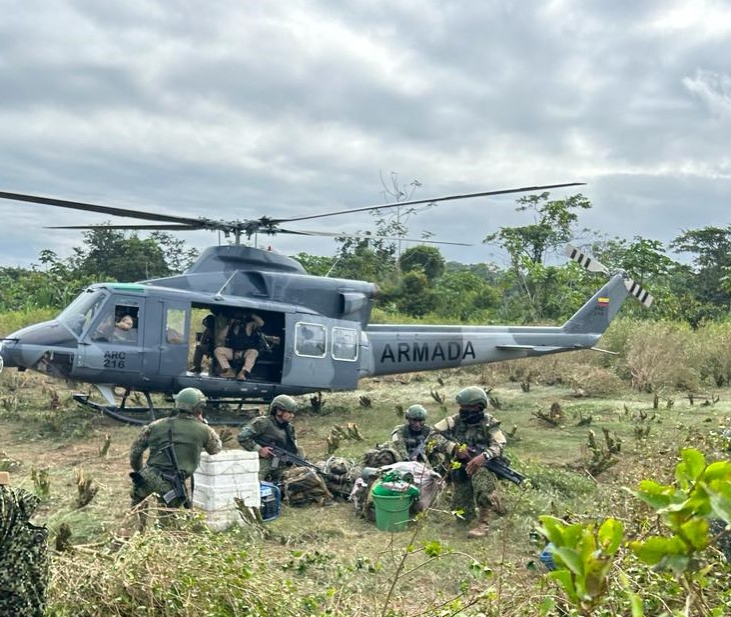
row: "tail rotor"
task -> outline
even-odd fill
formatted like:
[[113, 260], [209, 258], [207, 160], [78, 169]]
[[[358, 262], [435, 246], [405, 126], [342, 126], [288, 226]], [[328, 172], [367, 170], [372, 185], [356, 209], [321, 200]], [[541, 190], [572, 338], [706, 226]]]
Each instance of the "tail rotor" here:
[[[565, 251], [567, 256], [578, 263], [587, 270], [591, 272], [598, 272], [608, 276], [611, 274], [607, 267], [596, 260], [588, 256], [572, 245], [567, 245]], [[653, 296], [627, 275], [623, 271], [624, 284], [629, 294], [633, 296], [645, 306], [649, 308], [654, 300]]]

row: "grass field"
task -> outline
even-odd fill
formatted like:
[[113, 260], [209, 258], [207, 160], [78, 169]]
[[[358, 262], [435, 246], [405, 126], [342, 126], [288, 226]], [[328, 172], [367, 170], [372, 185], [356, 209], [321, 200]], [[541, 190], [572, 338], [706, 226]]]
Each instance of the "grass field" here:
[[[336, 454], [357, 460], [367, 448], [386, 440], [393, 427], [402, 422], [397, 407], [420, 403], [428, 408], [430, 425], [455, 410], [454, 395], [462, 386], [478, 384], [491, 389], [494, 414], [511, 437], [508, 450], [515, 467], [533, 478], [527, 491], [502, 482], [501, 493], [510, 514], [492, 521], [488, 538], [471, 541], [449, 511], [446, 495], [405, 533], [388, 534], [356, 516], [347, 501], [328, 508], [283, 508], [281, 516], [261, 529], [250, 527], [212, 535], [191, 524], [174, 531], [153, 531], [130, 540], [128, 449], [139, 429], [121, 425], [75, 406], [68, 387], [35, 374], [7, 372], [0, 375], [0, 467], [11, 471], [13, 485], [37, 492], [32, 473], [47, 470], [50, 490], [35, 518], [50, 527], [52, 544], [62, 524], [70, 526], [72, 550], [54, 554], [50, 607], [52, 615], [536, 615], [555, 592], [536, 563], [539, 549], [529, 540], [539, 514], [552, 514], [584, 522], [615, 516], [632, 529], [649, 524], [646, 509], [622, 487], [634, 487], [643, 477], [669, 483], [680, 448], [697, 447], [713, 458], [726, 457], [717, 429], [728, 425], [731, 414], [730, 390], [697, 391], [692, 401], [685, 393], [641, 394], [622, 388], [610, 396], [591, 398], [560, 380], [554, 386], [515, 378], [515, 369], [493, 366], [479, 370], [460, 370], [363, 381], [357, 392], [324, 395], [325, 405], [319, 414], [308, 413], [306, 396], [295, 420], [300, 441], [311, 461], [326, 458], [326, 438], [333, 425], [357, 424], [364, 441], [344, 441]], [[614, 573], [635, 590], [669, 597], [647, 601], [645, 615], [682, 612], [682, 593], [672, 600], [673, 583], [628, 570]], [[81, 470], [100, 488], [90, 504], [78, 509], [76, 479]], [[617, 606], [629, 606], [619, 591], [598, 614], [624, 614]], [[720, 607], [729, 595], [726, 583], [717, 583], [712, 600]], [[602, 430], [621, 443], [620, 452], [608, 455]], [[587, 446], [590, 429], [596, 436], [600, 458]], [[568, 373], [581, 365], [579, 354], [574, 354]], [[550, 416], [553, 407], [557, 427], [537, 416]], [[108, 435], [109, 451], [100, 455]], [[608, 469], [592, 474], [602, 464]], [[433, 395], [446, 398], [440, 405]], [[236, 447], [235, 438], [224, 447]]]

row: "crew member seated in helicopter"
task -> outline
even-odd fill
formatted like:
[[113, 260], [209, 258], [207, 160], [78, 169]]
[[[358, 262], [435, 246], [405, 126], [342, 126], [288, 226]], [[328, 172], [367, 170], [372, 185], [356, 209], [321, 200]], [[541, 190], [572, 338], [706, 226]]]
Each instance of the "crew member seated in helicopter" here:
[[[227, 378], [235, 378], [239, 380], [246, 380], [250, 375], [258, 356], [261, 345], [261, 334], [259, 330], [264, 326], [264, 320], [259, 316], [253, 313], [246, 314], [239, 311], [231, 317], [228, 324], [220, 334], [216, 331], [216, 339], [224, 341], [224, 345], [216, 346], [214, 350], [214, 356], [221, 369], [220, 377]], [[243, 365], [238, 374], [231, 368], [231, 362], [243, 359]]]
[[121, 316], [115, 323], [113, 314], [108, 314], [96, 329], [92, 338], [94, 341], [111, 342], [116, 342], [121, 341], [132, 342], [136, 341], [137, 335], [137, 330], [134, 326], [134, 318], [128, 314]]
[[[190, 369], [190, 373], [199, 374], [202, 372], [202, 363], [205, 356], [212, 357], [214, 349], [214, 331], [216, 316], [213, 314], [209, 314], [201, 321], [204, 328], [203, 332], [199, 333], [199, 338], [195, 347], [192, 365]], [[209, 374], [211, 373], [209, 368]]]

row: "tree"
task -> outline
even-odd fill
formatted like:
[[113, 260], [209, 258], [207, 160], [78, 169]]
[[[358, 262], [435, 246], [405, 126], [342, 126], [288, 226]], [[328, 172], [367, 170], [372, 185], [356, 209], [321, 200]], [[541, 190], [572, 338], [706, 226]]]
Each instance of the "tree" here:
[[171, 275], [171, 270], [166, 261], [164, 251], [154, 238], [141, 239], [135, 232], [127, 237], [125, 232], [105, 227], [98, 227], [84, 233], [85, 245], [74, 249], [74, 255], [69, 259], [72, 266], [78, 274], [111, 279], [122, 282], [136, 281], [167, 276]]
[[513, 262], [519, 262], [521, 257], [526, 257], [533, 263], [544, 263], [547, 253], [568, 243], [575, 235], [575, 226], [579, 216], [573, 211], [579, 209], [590, 209], [592, 206], [589, 200], [580, 193], [561, 200], [549, 201], [549, 192], [544, 192], [539, 195], [533, 195], [519, 198], [517, 202], [521, 205], [515, 209], [519, 212], [528, 211], [533, 212], [534, 224], [518, 227], [502, 228], [497, 232], [486, 236], [482, 243], [496, 244], [508, 252]]
[[424, 274], [431, 285], [442, 275], [445, 269], [445, 261], [439, 249], [433, 246], [421, 245], [417, 245], [408, 249], [402, 253], [399, 259], [400, 271], [404, 273], [420, 269]]
[[561, 295], [555, 284], [561, 277], [544, 263], [548, 253], [562, 247], [576, 236], [575, 228], [578, 218], [575, 210], [592, 208], [589, 200], [580, 193], [561, 200], [549, 201], [549, 192], [544, 192], [539, 195], [526, 196], [517, 200], [520, 206], [515, 209], [519, 212], [529, 211], [533, 213], [534, 220], [532, 224], [520, 227], [501, 228], [498, 232], [487, 235], [482, 243], [497, 245], [509, 254], [511, 265], [510, 271], [514, 282], [513, 288], [521, 297], [521, 306], [526, 309], [526, 320], [533, 321], [553, 317], [556, 311], [548, 309], [552, 300]]
[[714, 306], [717, 312], [727, 313], [731, 299], [728, 286], [722, 282], [731, 268], [731, 225], [723, 228], [710, 226], [695, 230], [686, 231], [671, 242], [669, 246], [677, 252], [684, 252], [693, 254], [692, 264], [696, 274], [689, 283], [695, 296], [700, 302], [709, 304]]
[[431, 288], [428, 280], [425, 274], [418, 270], [414, 270], [407, 273], [402, 277], [400, 294], [397, 303], [398, 310], [409, 315], [416, 317], [422, 317], [431, 311], [436, 307], [438, 297], [435, 291]]

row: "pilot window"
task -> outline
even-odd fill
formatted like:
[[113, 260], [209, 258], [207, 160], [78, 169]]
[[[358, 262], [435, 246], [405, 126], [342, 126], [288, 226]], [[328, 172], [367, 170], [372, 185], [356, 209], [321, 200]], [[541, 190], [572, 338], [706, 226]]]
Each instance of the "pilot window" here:
[[91, 337], [93, 341], [116, 343], [137, 343], [139, 327], [139, 306], [129, 302], [113, 304], [103, 309], [101, 318], [96, 325]]
[[166, 311], [166, 317], [165, 340], [168, 344], [182, 344], [186, 341], [184, 337], [185, 331], [185, 325], [186, 311], [182, 309], [178, 309], [168, 308]]
[[326, 356], [327, 342], [327, 332], [325, 326], [318, 324], [300, 322], [296, 324], [295, 343], [295, 351], [298, 356], [317, 357], [321, 358]]
[[334, 360], [349, 361], [356, 361], [358, 356], [358, 332], [350, 328], [334, 327], [332, 330], [332, 356]]

